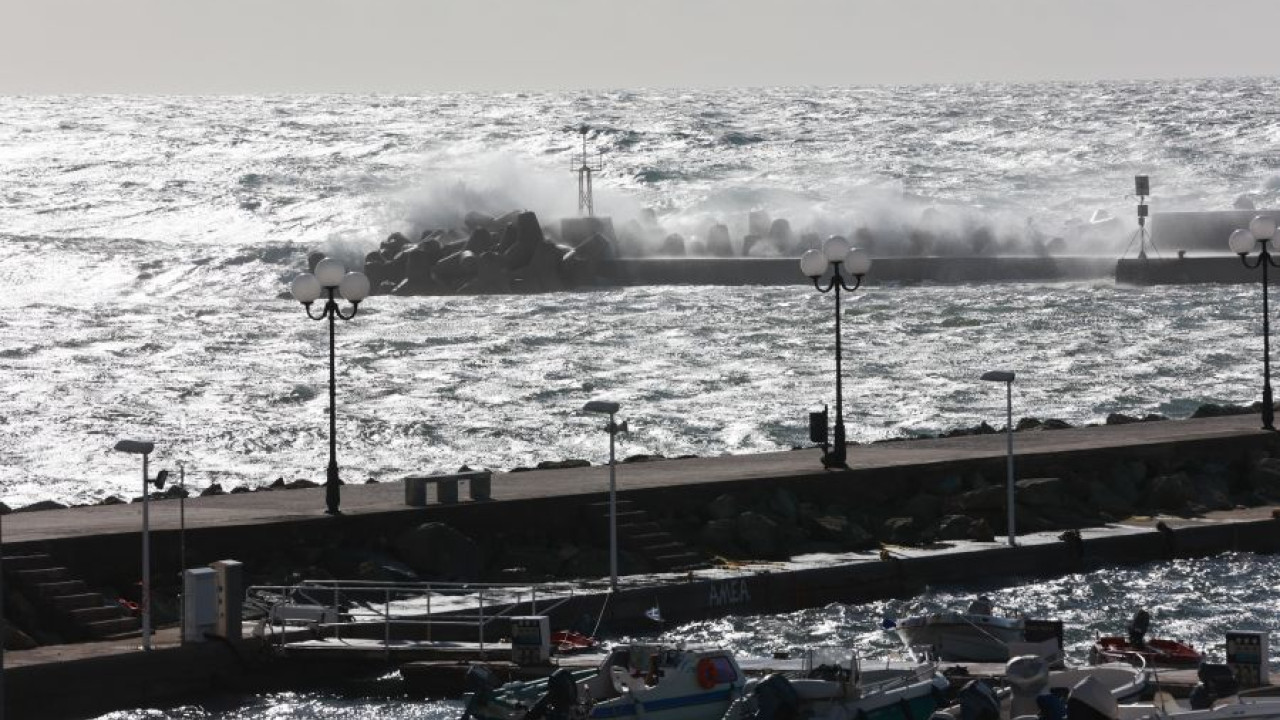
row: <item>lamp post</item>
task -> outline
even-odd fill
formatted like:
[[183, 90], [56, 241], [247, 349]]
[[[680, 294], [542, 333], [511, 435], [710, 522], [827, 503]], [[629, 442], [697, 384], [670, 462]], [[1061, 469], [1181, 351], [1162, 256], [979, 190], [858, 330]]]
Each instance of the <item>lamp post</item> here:
[[[370, 285], [368, 278], [361, 272], [347, 272], [341, 262], [327, 258], [317, 264], [315, 274], [307, 273], [300, 274], [292, 283], [291, 290], [294, 297], [303, 304], [308, 317], [314, 320], [329, 319], [329, 461], [325, 483], [326, 513], [333, 515], [339, 514], [341, 482], [336, 457], [336, 384], [335, 361], [335, 319], [350, 320], [356, 316], [359, 303], [368, 296]], [[342, 313], [335, 299], [335, 291], [353, 305], [349, 314]], [[328, 295], [325, 304], [318, 315], [312, 315], [311, 306], [322, 294]]]
[[1015, 504], [1015, 479], [1014, 468], [1011, 387], [1015, 377], [1015, 373], [1010, 371], [988, 371], [982, 375], [980, 379], [986, 381], [1006, 383], [1007, 413], [1006, 427], [1007, 443], [1007, 497], [1008, 519], [1008, 543], [1011, 547], [1016, 545]]
[[[1230, 235], [1228, 243], [1231, 251], [1237, 253], [1246, 267], [1252, 269], [1261, 267], [1262, 273], [1263, 323], [1263, 336], [1264, 342], [1263, 363], [1264, 379], [1262, 399], [1261, 417], [1264, 430], [1275, 430], [1273, 400], [1270, 378], [1269, 357], [1269, 312], [1268, 289], [1268, 267], [1280, 267], [1272, 257], [1268, 245], [1276, 232], [1276, 222], [1273, 218], [1259, 215], [1253, 218], [1248, 229], [1237, 229]], [[1260, 244], [1257, 258], [1251, 265], [1247, 254]]]
[[183, 579], [183, 574], [186, 570], [185, 563], [185, 499], [187, 495], [187, 489], [185, 483], [185, 462], [179, 461], [178, 463], [180, 471], [179, 484], [183, 492], [179, 493], [180, 509], [180, 535], [179, 582], [181, 583]]
[[5, 612], [5, 597], [3, 583], [3, 561], [2, 518], [5, 513], [0, 509], [0, 720], [5, 717], [4, 690], [4, 648], [7, 637], [7, 616]]
[[609, 421], [605, 428], [610, 437], [609, 466], [609, 536], [610, 570], [610, 591], [617, 591], [618, 565], [616, 493], [616, 467], [615, 450], [616, 434], [629, 432], [625, 421], [619, 425], [614, 419], [620, 407], [619, 403], [606, 401], [589, 401], [583, 408], [584, 412], [609, 415]]
[[154, 449], [154, 443], [149, 441], [119, 440], [114, 447], [114, 450], [130, 454], [140, 454], [143, 460], [142, 471], [143, 488], [142, 541], [141, 557], [142, 569], [142, 587], [141, 603], [143, 651], [151, 651], [151, 601], [149, 522], [149, 487], [152, 483], [158, 488], [163, 487], [168, 475], [167, 471], [162, 470], [153, 481], [149, 476], [149, 455]]
[[[836, 412], [833, 448], [823, 458], [824, 467], [846, 467], [846, 446], [842, 407], [842, 377], [841, 312], [840, 305], [841, 289], [852, 292], [859, 287], [872, 262], [870, 255], [865, 251], [851, 248], [849, 242], [842, 237], [832, 235], [823, 245], [822, 250], [810, 249], [800, 257], [800, 266], [803, 273], [811, 279], [816, 289], [823, 294], [834, 290], [835, 304]], [[842, 270], [847, 270], [854, 278], [853, 287], [846, 284]], [[821, 278], [830, 270], [830, 280], [824, 288]]]

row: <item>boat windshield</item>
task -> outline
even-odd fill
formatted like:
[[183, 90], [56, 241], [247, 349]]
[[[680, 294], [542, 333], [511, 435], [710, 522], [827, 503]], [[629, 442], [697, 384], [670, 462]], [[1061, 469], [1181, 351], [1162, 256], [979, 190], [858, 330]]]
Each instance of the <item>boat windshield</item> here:
[[856, 655], [849, 648], [835, 647], [819, 647], [810, 649], [806, 652], [802, 669], [806, 677], [836, 680], [847, 680], [856, 673], [857, 663]]

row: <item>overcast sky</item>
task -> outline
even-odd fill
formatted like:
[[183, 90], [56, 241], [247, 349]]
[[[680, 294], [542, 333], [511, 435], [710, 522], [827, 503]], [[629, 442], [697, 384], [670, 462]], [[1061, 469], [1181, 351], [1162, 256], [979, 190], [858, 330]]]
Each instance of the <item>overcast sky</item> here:
[[1280, 0], [6, 0], [0, 39], [0, 93], [123, 92], [127, 93], [390, 92], [806, 85], [1198, 77], [1272, 75], [1280, 71]]

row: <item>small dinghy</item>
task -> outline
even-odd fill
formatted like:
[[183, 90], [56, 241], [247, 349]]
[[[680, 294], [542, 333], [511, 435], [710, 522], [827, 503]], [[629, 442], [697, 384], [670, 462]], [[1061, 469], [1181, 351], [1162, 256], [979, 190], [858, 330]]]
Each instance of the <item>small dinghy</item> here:
[[550, 640], [558, 655], [563, 655], [594, 651], [599, 649], [599, 643], [595, 638], [572, 630], [561, 630], [552, 633]]
[[1097, 639], [1090, 652], [1089, 658], [1090, 664], [1099, 664], [1117, 662], [1126, 662], [1132, 664], [1142, 664], [1148, 667], [1198, 667], [1204, 657], [1191, 646], [1172, 640], [1155, 638], [1146, 640], [1139, 646], [1132, 644], [1127, 638], [1116, 636], [1104, 636]]
[[1091, 649], [1089, 659], [1091, 664], [1123, 662], [1151, 667], [1198, 667], [1203, 660], [1202, 655], [1189, 645], [1167, 639], [1145, 638], [1150, 626], [1150, 614], [1140, 608], [1127, 626], [1127, 637], [1113, 636], [1099, 637]]

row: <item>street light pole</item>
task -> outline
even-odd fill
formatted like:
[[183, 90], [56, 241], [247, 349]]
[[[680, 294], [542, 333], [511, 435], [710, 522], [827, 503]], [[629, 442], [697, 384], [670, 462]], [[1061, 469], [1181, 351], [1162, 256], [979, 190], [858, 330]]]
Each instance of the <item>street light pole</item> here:
[[616, 435], [614, 414], [610, 414], [609, 427], [609, 464], [610, 468], [609, 477], [610, 527], [609, 539], [610, 549], [610, 591], [617, 591], [618, 562], [617, 551], [617, 513], [616, 490], [616, 460], [615, 453]]
[[180, 503], [180, 557], [179, 582], [181, 583], [183, 579], [183, 574], [186, 570], [185, 557], [185, 500], [187, 493], [187, 489], [185, 483], [185, 462], [179, 462], [180, 476], [179, 483], [182, 489], [179, 499]]
[[990, 371], [983, 374], [980, 379], [985, 381], [1004, 382], [1006, 386], [1006, 404], [1007, 416], [1006, 425], [1007, 447], [1007, 481], [1008, 543], [1011, 547], [1016, 545], [1015, 500], [1015, 484], [1011, 388], [1016, 374], [1009, 371]]
[[609, 433], [610, 441], [609, 464], [609, 528], [610, 584], [611, 591], [617, 591], [618, 565], [616, 478], [616, 458], [615, 454], [616, 436], [619, 432], [629, 432], [625, 421], [619, 425], [614, 418], [620, 407], [619, 403], [606, 401], [589, 401], [582, 410], [589, 413], [608, 414], [609, 422], [605, 429]]
[[[329, 462], [327, 467], [325, 487], [326, 513], [333, 515], [340, 514], [340, 489], [341, 483], [336, 455], [336, 382], [335, 329], [336, 319], [351, 320], [356, 316], [360, 302], [368, 296], [370, 285], [367, 277], [361, 272], [347, 272], [341, 262], [326, 258], [316, 265], [315, 274], [307, 273], [300, 274], [293, 282], [291, 289], [293, 296], [304, 305], [308, 317], [314, 320], [329, 320]], [[343, 314], [336, 301], [334, 293], [339, 293], [353, 305], [349, 314]], [[312, 314], [311, 306], [323, 293], [327, 294], [326, 302], [318, 315]]]
[[[824, 466], [830, 468], [847, 468], [846, 432], [843, 417], [842, 378], [841, 300], [841, 289], [852, 292], [859, 288], [863, 277], [870, 268], [872, 260], [867, 252], [852, 248], [846, 239], [838, 236], [833, 236], [824, 243], [821, 251], [814, 249], [806, 251], [799, 260], [802, 272], [811, 279], [816, 289], [821, 293], [834, 292], [835, 304], [835, 336], [836, 394], [834, 440], [832, 448], [823, 458]], [[854, 285], [846, 284], [842, 271], [842, 267], [854, 276]], [[824, 288], [819, 279], [830, 270], [830, 280]]]
[[149, 486], [154, 483], [158, 487], [163, 487], [168, 475], [167, 471], [161, 471], [154, 480], [149, 477], [149, 455], [154, 449], [154, 443], [149, 441], [119, 440], [113, 450], [131, 454], [141, 455], [143, 460], [142, 473], [143, 506], [142, 519], [142, 540], [141, 557], [142, 569], [141, 614], [143, 650], [150, 651], [152, 631], [151, 620], [150, 544], [149, 537]]
[[2, 519], [5, 511], [0, 510], [0, 720], [4, 720], [5, 715], [4, 670], [4, 651], [7, 638], [7, 615], [5, 611], [5, 605], [3, 561], [3, 540]]
[[[1269, 252], [1268, 245], [1276, 232], [1276, 221], [1269, 217], [1260, 215], [1253, 218], [1248, 229], [1238, 229], [1231, 234], [1228, 241], [1230, 249], [1239, 255], [1243, 264], [1249, 269], [1262, 268], [1263, 328], [1264, 349], [1263, 358], [1264, 380], [1262, 398], [1261, 419], [1265, 430], [1275, 430], [1273, 397], [1270, 379], [1269, 354], [1269, 290], [1268, 267], [1280, 267]], [[1251, 264], [1248, 259], [1248, 253], [1259, 245], [1257, 259]]]

